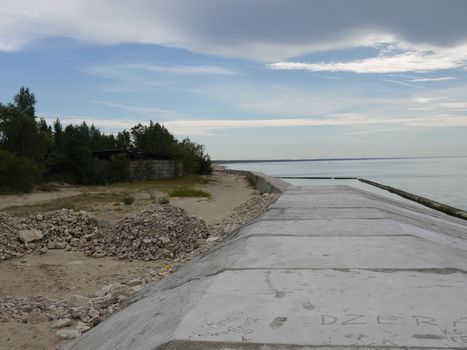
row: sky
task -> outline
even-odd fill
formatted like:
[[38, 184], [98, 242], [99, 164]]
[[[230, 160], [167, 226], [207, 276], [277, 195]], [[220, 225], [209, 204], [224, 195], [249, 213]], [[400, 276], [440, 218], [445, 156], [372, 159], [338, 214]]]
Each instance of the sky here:
[[36, 113], [50, 122], [58, 118], [65, 124], [87, 122], [108, 133], [114, 133], [151, 120], [162, 123], [179, 139], [188, 137], [193, 141], [204, 144], [212, 159], [290, 159], [313, 158], [444, 156], [467, 156], [467, 0], [164, 0], [0, 0], [0, 103], [10, 102], [21, 86], [30, 87], [37, 99]]

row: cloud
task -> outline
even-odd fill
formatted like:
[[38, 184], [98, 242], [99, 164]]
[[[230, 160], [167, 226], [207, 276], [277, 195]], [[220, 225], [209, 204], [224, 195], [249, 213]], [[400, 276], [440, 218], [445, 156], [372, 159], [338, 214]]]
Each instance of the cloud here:
[[133, 106], [122, 104], [108, 102], [100, 101], [94, 101], [94, 103], [110, 107], [121, 109], [128, 111], [133, 112], [144, 115], [153, 119], [162, 117], [165, 118], [179, 118], [183, 117], [183, 114], [177, 112], [172, 110], [163, 109], [155, 107], [151, 107]]
[[[450, 49], [433, 47], [428, 50], [420, 50], [415, 48], [411, 48], [401, 53], [389, 55], [385, 54], [383, 48], [378, 56], [350, 61], [339, 61], [310, 63], [300, 62], [280, 62], [268, 64], [267, 68], [275, 70], [302, 70], [312, 72], [342, 72], [365, 73], [394, 73], [417, 72], [428, 72], [460, 68], [467, 64], [467, 45], [461, 45]], [[389, 45], [394, 46], [394, 44]]]
[[387, 132], [391, 132], [403, 130], [403, 128], [387, 128], [385, 129], [377, 129], [363, 130], [344, 133], [344, 135], [349, 136], [355, 136], [366, 135], [376, 133]]
[[383, 79], [383, 81], [400, 85], [415, 88], [419, 88], [417, 89], [424, 88], [418, 85], [409, 83], [402, 81], [395, 80], [391, 79]]
[[[404, 126], [419, 127], [467, 127], [467, 116], [442, 115], [427, 117], [393, 118], [389, 117], [377, 117], [363, 114], [353, 113], [343, 113], [328, 116], [324, 118], [301, 118], [279, 119], [195, 119], [173, 120], [166, 121], [160, 123], [166, 126], [173, 134], [181, 136], [210, 136], [221, 130], [236, 129], [269, 128], [300, 127], [359, 126], [366, 126], [397, 125], [398, 127], [379, 129], [371, 131], [356, 131], [347, 135], [360, 135], [372, 132], [392, 131], [399, 130]], [[79, 116], [61, 117], [62, 124], [79, 124], [84, 121], [89, 124], [93, 124], [107, 132], [115, 132], [130, 128], [139, 123], [148, 124], [149, 120], [137, 120], [105, 119], [93, 117]], [[48, 123], [53, 123], [54, 118], [45, 118]]]
[[455, 80], [459, 78], [453, 77], [437, 77], [435, 78], [420, 78], [412, 79], [409, 81], [414, 82], [431, 82], [444, 81]]
[[295, 0], [292, 6], [289, 0], [200, 0], [196, 1], [176, 0], [135, 0], [130, 2], [123, 0], [3, 0], [0, 5], [0, 50], [18, 50], [44, 39], [63, 37], [86, 43], [105, 45], [128, 43], [153, 44], [187, 49], [191, 51], [210, 54], [240, 57], [255, 60], [271, 62], [284, 60], [311, 52], [334, 49], [361, 47], [372, 47], [385, 42], [408, 42], [415, 46], [454, 47], [467, 40], [467, 22], [465, 18], [467, 2], [463, 0], [354, 0], [350, 1], [332, 0]]
[[[140, 89], [153, 88], [164, 88], [181, 84], [181, 77], [191, 76], [196, 75], [233, 76], [239, 73], [232, 69], [215, 65], [161, 65], [145, 63], [121, 63], [117, 64], [108, 64], [92, 65], [81, 69], [85, 72], [110, 81], [99, 87], [101, 91], [109, 92], [124, 91], [132, 91]], [[175, 79], [174, 76], [180, 77], [180, 79]]]
[[163, 73], [181, 75], [194, 75], [198, 74], [221, 75], [237, 75], [236, 71], [224, 67], [212, 65], [200, 65], [196, 66], [192, 65], [181, 65], [165, 66], [152, 64], [138, 63], [131, 63], [127, 64], [117, 64], [97, 65], [88, 67], [84, 70], [90, 73], [103, 76], [116, 76], [120, 74], [151, 73]]

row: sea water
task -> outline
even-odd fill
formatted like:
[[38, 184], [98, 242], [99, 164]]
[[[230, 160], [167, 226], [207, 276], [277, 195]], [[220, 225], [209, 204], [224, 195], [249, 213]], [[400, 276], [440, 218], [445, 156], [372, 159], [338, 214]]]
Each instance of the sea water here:
[[[259, 171], [271, 176], [324, 177], [354, 177], [363, 178], [384, 184], [458, 208], [467, 210], [467, 157], [457, 157], [455, 158], [420, 158], [398, 159], [368, 159], [346, 160], [324, 160], [302, 161], [272, 162], [238, 163], [223, 164], [232, 169]], [[373, 186], [366, 185], [356, 180], [298, 180], [284, 179], [295, 185], [307, 185], [314, 186], [319, 185], [344, 184], [366, 189]], [[388, 195], [386, 191], [377, 190], [378, 193]]]

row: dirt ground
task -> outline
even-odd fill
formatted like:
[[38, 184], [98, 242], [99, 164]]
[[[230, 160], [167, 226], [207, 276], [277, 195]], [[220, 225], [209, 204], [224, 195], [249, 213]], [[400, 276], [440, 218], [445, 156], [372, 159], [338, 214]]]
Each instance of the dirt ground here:
[[[128, 281], [150, 271], [167, 272], [167, 261], [122, 261], [108, 257], [98, 259], [90, 258], [79, 252], [59, 250], [49, 250], [45, 255], [30, 254], [21, 258], [9, 260], [0, 264], [0, 297], [13, 297], [17, 298], [43, 296], [52, 299], [66, 299], [73, 295], [90, 295], [109, 283]], [[187, 184], [169, 181], [163, 182], [122, 184], [105, 187], [66, 187], [56, 192], [11, 196], [0, 196], [0, 209], [12, 215], [29, 215], [48, 210], [58, 209], [63, 203], [72, 205], [74, 209], [83, 209], [94, 213], [97, 217], [113, 221], [140, 210], [165, 195], [172, 188]], [[243, 177], [216, 172], [212, 176], [190, 180], [190, 185], [211, 193], [211, 198], [170, 198], [170, 204], [184, 208], [190, 214], [200, 217], [213, 226], [221, 225], [222, 221], [233, 213], [235, 208], [249, 200], [255, 193]], [[24, 350], [29, 349], [40, 350], [53, 349], [63, 342], [57, 339], [54, 330], [50, 329], [51, 321], [36, 320], [25, 324], [17, 321], [0, 322], [0, 350]], [[132, 194], [136, 199], [132, 205], [123, 205], [120, 200], [122, 194]]]

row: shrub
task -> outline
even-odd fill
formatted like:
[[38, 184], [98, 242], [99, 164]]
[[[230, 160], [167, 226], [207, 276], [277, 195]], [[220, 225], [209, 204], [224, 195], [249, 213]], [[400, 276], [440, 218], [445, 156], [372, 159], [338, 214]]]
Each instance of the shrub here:
[[159, 203], [162, 205], [168, 204], [169, 203], [169, 199], [166, 197], [162, 197], [159, 199]]
[[21, 156], [17, 156], [10, 152], [6, 151], [0, 150], [0, 186], [3, 190], [12, 191], [30, 192], [41, 177], [42, 171], [36, 162], [30, 158]]
[[247, 180], [248, 184], [249, 187], [252, 188], [256, 188], [256, 181], [254, 177], [255, 176], [250, 175], [246, 175], [245, 178]]

